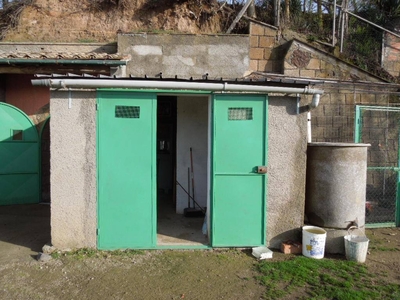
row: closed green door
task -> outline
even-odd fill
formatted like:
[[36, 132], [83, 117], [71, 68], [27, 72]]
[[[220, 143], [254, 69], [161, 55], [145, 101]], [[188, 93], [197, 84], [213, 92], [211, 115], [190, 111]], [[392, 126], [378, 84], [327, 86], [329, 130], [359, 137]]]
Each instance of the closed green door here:
[[266, 184], [266, 174], [258, 173], [258, 166], [266, 166], [267, 162], [267, 97], [260, 95], [235, 95], [223, 94], [214, 96], [213, 105], [213, 175], [212, 190], [212, 245], [218, 247], [239, 246], [256, 246], [265, 244]]
[[153, 248], [156, 243], [156, 191], [155, 187], [156, 171], [155, 164], [156, 96], [152, 94], [142, 94], [133, 92], [99, 91], [98, 96], [98, 248], [103, 249], [140, 248]]
[[40, 196], [39, 192], [40, 188], [39, 179], [39, 152], [38, 133], [34, 125], [27, 115], [15, 107], [4, 103], [0, 103], [0, 205], [27, 204], [38, 203]]

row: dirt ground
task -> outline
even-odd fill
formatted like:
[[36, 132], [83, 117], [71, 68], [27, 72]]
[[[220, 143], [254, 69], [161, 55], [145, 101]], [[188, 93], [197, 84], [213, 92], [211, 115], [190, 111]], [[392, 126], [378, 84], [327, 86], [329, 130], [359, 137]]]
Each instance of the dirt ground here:
[[[77, 42], [81, 43], [96, 42], [115, 42], [119, 33], [144, 32], [151, 32], [204, 34], [221, 32], [223, 28], [221, 19], [228, 19], [232, 13], [226, 12], [216, 0], [203, 1], [191, 0], [180, 1], [168, 0], [163, 1], [151, 0], [115, 0], [71, 0], [67, 1], [53, 0], [36, 0], [23, 8], [15, 10], [14, 13], [8, 12], [8, 22], [3, 27], [0, 19], [0, 29], [4, 28], [5, 33], [0, 33], [0, 37], [4, 36], [3, 41], [18, 42]], [[18, 26], [11, 26], [14, 22]]]
[[[0, 299], [262, 299], [265, 288], [258, 282], [256, 267], [258, 262], [251, 254], [249, 250], [192, 250], [188, 251], [172, 250], [134, 251], [130, 253], [110, 252], [98, 252], [89, 250], [77, 252], [73, 255], [64, 253], [46, 262], [39, 262], [35, 258], [42, 245], [48, 241], [50, 233], [49, 206], [21, 206], [18, 210], [11, 207], [0, 207]], [[370, 242], [366, 265], [370, 271], [385, 277], [387, 282], [400, 283], [400, 228], [368, 229], [367, 232]], [[275, 250], [273, 260], [284, 260], [290, 257]], [[333, 256], [340, 260], [343, 256]]]

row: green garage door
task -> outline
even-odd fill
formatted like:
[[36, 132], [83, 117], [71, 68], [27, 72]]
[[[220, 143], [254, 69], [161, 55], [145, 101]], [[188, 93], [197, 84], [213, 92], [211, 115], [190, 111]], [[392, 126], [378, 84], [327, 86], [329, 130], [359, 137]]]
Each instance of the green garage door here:
[[265, 203], [266, 193], [266, 174], [258, 173], [258, 166], [266, 166], [267, 160], [267, 101], [266, 96], [250, 95], [225, 95], [214, 95], [214, 103], [213, 174], [212, 189], [213, 187], [212, 206], [212, 246], [222, 247], [229, 246], [256, 246], [265, 244], [265, 221], [266, 207]]
[[156, 94], [143, 94], [131, 92], [98, 91], [98, 248], [102, 249], [135, 248], [151, 248], [156, 246], [156, 167], [155, 137], [156, 125]]
[[0, 205], [24, 204], [39, 203], [39, 151], [38, 134], [34, 125], [25, 113], [14, 107], [4, 103], [0, 103]]

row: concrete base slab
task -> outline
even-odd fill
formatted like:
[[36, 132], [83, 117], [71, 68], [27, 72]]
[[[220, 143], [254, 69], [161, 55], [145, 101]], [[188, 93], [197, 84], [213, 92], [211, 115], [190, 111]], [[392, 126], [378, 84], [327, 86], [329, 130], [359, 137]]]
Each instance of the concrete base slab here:
[[[344, 229], [338, 229], [320, 227], [323, 228], [327, 233], [325, 249], [325, 253], [334, 254], [345, 254], [344, 241], [344, 236], [348, 234], [348, 230]], [[352, 234], [355, 234], [360, 235], [364, 234], [365, 230], [364, 228], [361, 228]]]
[[202, 228], [204, 220], [204, 217], [197, 217], [193, 218], [185, 217], [181, 214], [176, 214], [174, 207], [172, 205], [172, 200], [165, 197], [159, 197], [158, 201], [157, 244], [159, 246], [180, 246], [178, 245], [187, 246], [201, 246], [208, 245], [208, 239], [202, 232]]

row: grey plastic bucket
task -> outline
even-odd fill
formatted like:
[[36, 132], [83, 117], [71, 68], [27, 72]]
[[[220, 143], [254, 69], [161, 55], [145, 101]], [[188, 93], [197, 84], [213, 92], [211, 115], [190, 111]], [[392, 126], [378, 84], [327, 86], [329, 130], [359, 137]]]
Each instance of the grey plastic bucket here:
[[364, 235], [364, 236], [350, 234], [345, 236], [344, 237], [345, 250], [346, 258], [347, 260], [354, 261], [361, 263], [365, 263], [368, 250], [369, 239]]

